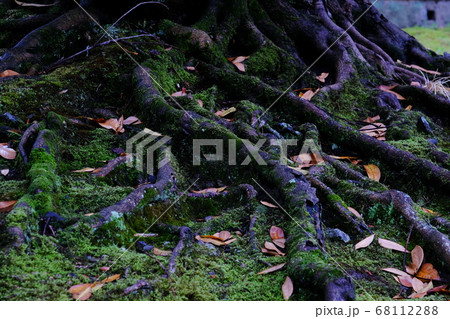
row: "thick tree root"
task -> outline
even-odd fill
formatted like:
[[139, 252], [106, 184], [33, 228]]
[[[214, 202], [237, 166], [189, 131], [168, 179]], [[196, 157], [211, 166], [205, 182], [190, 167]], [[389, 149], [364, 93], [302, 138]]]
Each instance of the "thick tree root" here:
[[176, 260], [179, 255], [180, 255], [184, 248], [190, 244], [191, 244], [193, 236], [190, 228], [185, 226], [181, 226], [180, 229], [179, 234], [180, 232], [180, 237], [179, 241], [173, 250], [171, 256], [169, 260], [168, 269], [169, 274], [174, 274], [176, 271]]

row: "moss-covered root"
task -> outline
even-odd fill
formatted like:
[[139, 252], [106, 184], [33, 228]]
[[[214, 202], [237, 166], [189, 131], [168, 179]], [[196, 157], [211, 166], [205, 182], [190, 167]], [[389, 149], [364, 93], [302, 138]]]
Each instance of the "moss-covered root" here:
[[294, 223], [290, 229], [287, 243], [289, 248], [287, 255], [289, 259], [287, 266], [288, 273], [294, 283], [294, 287], [314, 287], [314, 291], [321, 291], [325, 300], [334, 301], [355, 300], [355, 295], [354, 286], [349, 278], [345, 277], [342, 271], [334, 267], [330, 266], [326, 255], [306, 236], [304, 231]]
[[180, 239], [175, 248], [173, 249], [172, 254], [170, 258], [168, 266], [168, 270], [169, 274], [172, 274], [176, 272], [176, 262], [177, 258], [181, 253], [186, 246], [190, 245], [190, 244], [192, 240], [192, 232], [190, 228], [185, 226], [181, 226], [179, 231], [180, 235]]
[[[450, 270], [450, 241], [449, 237], [443, 234], [434, 227], [427, 221], [423, 219], [418, 212], [421, 208], [413, 202], [410, 196], [400, 191], [394, 190], [382, 192], [376, 192], [356, 187], [345, 189], [342, 191], [347, 195], [359, 198], [365, 202], [380, 203], [387, 205], [393, 204], [395, 210], [401, 213], [403, 217], [411, 223], [425, 241], [434, 249], [435, 255], [438, 259], [443, 261], [447, 270]], [[340, 181], [336, 179], [328, 179], [327, 181], [337, 186]]]

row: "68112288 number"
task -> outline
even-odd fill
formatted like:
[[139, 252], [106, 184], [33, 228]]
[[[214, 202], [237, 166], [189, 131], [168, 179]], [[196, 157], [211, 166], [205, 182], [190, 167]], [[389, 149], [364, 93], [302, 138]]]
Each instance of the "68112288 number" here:
[[438, 315], [438, 306], [420, 306], [416, 305], [414, 306], [377, 306], [375, 310], [376, 315], [405, 316], [431, 315]]

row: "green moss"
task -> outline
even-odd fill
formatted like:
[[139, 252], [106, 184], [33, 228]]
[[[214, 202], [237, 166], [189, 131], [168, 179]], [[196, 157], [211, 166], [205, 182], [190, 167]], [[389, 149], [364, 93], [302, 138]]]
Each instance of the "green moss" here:
[[9, 181], [0, 181], [0, 201], [16, 200], [25, 194], [26, 187], [27, 183], [26, 181], [15, 180], [11, 180]]

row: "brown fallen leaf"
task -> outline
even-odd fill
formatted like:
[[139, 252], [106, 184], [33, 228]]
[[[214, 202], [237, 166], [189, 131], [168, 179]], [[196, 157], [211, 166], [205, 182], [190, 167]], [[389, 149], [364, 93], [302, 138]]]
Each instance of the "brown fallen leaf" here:
[[205, 236], [205, 237], [196, 235], [195, 239], [206, 243], [210, 243], [216, 246], [224, 246], [229, 244], [235, 241], [237, 239], [235, 238], [225, 241], [222, 241], [222, 239], [218, 237], [214, 238], [210, 238], [214, 236]]
[[410, 111], [412, 109], [412, 105], [408, 105], [405, 109], [406, 111]]
[[143, 123], [139, 120], [140, 119], [134, 116], [131, 116], [127, 118], [123, 121], [123, 125], [136, 125], [141, 124]]
[[437, 75], [441, 75], [441, 73], [436, 71], [428, 70], [424, 68], [414, 64], [409, 65], [404, 63], [399, 60], [397, 60], [397, 63], [402, 64], [400, 65], [404, 66], [408, 68], [411, 68], [416, 69], [429, 74]]
[[318, 76], [316, 76], [316, 79], [323, 83], [325, 83], [325, 79], [328, 77], [329, 73], [322, 73]]
[[284, 239], [285, 237], [284, 233], [282, 229], [276, 226], [271, 226], [269, 233], [270, 233], [270, 236], [273, 240], [278, 239]]
[[12, 160], [15, 159], [16, 155], [16, 151], [13, 149], [8, 147], [8, 143], [0, 143], [0, 156], [6, 159]]
[[391, 90], [394, 88], [398, 86], [398, 84], [394, 84], [396, 85], [390, 86], [382, 85], [378, 86], [379, 89], [386, 92], [394, 94], [397, 98], [399, 100], [405, 100], [405, 98], [401, 95]]
[[215, 112], [215, 116], [216, 115], [223, 118], [224, 117], [228, 115], [237, 111], [238, 110], [234, 107], [231, 107], [231, 108], [219, 110], [220, 111]]
[[172, 94], [171, 95], [171, 96], [176, 97], [185, 96], [187, 95], [186, 90], [187, 92], [186, 88], [183, 87], [181, 91], [176, 92]]
[[10, 170], [8, 169], [2, 169], [1, 171], [0, 169], [0, 174], [4, 176], [7, 176], [8, 175]]
[[251, 56], [239, 56], [237, 57], [226, 58], [240, 71], [243, 72], [245, 72], [245, 66], [242, 62], [249, 58]]
[[102, 270], [100, 271], [106, 272], [110, 270], [110, 267], [104, 266], [102, 267], [100, 267], [99, 270]]
[[225, 187], [215, 188], [208, 188], [198, 191], [192, 190], [193, 193], [203, 194], [208, 193], [220, 193], [224, 191], [227, 187], [228, 186], [223, 186]]
[[96, 284], [78, 284], [80, 285], [75, 285], [69, 288], [69, 292], [72, 293], [72, 297], [77, 300], [83, 301], [87, 300], [91, 297], [92, 293], [92, 287]]
[[263, 247], [260, 247], [260, 248], [262, 252], [262, 253], [274, 256], [280, 256], [277, 252], [273, 250], [269, 250]]
[[285, 244], [286, 240], [283, 238], [281, 239], [273, 239], [273, 243], [279, 247], [284, 249], [285, 248]]
[[371, 164], [367, 165], [363, 165], [369, 178], [378, 182], [379, 181], [381, 176], [381, 172], [379, 168], [375, 165], [374, 164]]
[[262, 271], [256, 274], [262, 275], [263, 274], [267, 274], [278, 270], [283, 268], [284, 267], [286, 263], [281, 263], [283, 264], [279, 264], [263, 270], [264, 271]]
[[162, 256], [168, 256], [172, 254], [172, 251], [167, 251], [159, 249], [155, 247], [153, 248], [153, 252], [155, 255]]
[[14, 206], [17, 202], [17, 200], [12, 200], [14, 201], [1, 201], [0, 204], [0, 212], [10, 212], [13, 208]]
[[380, 140], [385, 140], [385, 137], [387, 129], [385, 125], [382, 123], [380, 123], [375, 122], [368, 125], [362, 127], [358, 130], [362, 133], [371, 136]]
[[358, 242], [355, 246], [355, 248], [356, 250], [362, 248], [368, 247], [372, 242], [374, 238], [375, 234], [373, 234]]
[[10, 70], [6, 70], [0, 73], [0, 78], [14, 76], [20, 75], [20, 74], [14, 71]]
[[299, 168], [300, 167], [308, 167], [319, 164], [323, 163], [324, 161], [321, 155], [320, 154], [312, 153], [301, 153], [301, 154], [291, 157], [291, 159], [295, 162], [300, 164]]
[[388, 272], [401, 276], [409, 276], [409, 274], [405, 272], [395, 268], [384, 268], [381, 270]]
[[413, 279], [417, 279], [408, 275], [406, 276], [405, 275], [396, 277], [398, 279], [399, 283], [406, 287], [413, 287]]
[[424, 263], [418, 272], [417, 272], [416, 276], [423, 279], [434, 280], [440, 280], [440, 277], [436, 269], [434, 269], [433, 265], [430, 263], [425, 263], [425, 265]]
[[283, 282], [282, 291], [283, 297], [285, 300], [289, 300], [289, 299], [293, 293], [293, 283], [289, 276], [287, 276], [284, 283]]
[[423, 212], [431, 214], [435, 215], [439, 215], [437, 213], [429, 209], [422, 207], [421, 206], [422, 211], [425, 211]]
[[122, 274], [116, 274], [111, 276], [107, 278], [105, 278], [105, 279], [100, 282], [102, 283], [108, 283], [119, 279], [121, 275]]
[[305, 100], [310, 101], [312, 98], [313, 97], [318, 93], [320, 89], [316, 89], [315, 91], [309, 90], [304, 93], [300, 93], [299, 96], [300, 97]]
[[88, 172], [92, 172], [96, 170], [95, 168], [93, 168], [87, 167], [82, 169], [71, 171], [77, 173]]
[[364, 120], [362, 121], [368, 123], [373, 123], [379, 120], [380, 120], [380, 116], [378, 115], [374, 116], [376, 117], [368, 117]]
[[362, 217], [357, 210], [351, 207], [347, 207], [348, 210], [357, 217], [361, 219], [362, 219]]
[[409, 252], [406, 248], [399, 244], [392, 241], [380, 238], [378, 238], [378, 241], [379, 245], [385, 248], [402, 252], [406, 252], [409, 253]]
[[411, 283], [413, 290], [418, 293], [424, 292], [425, 291], [421, 291], [429, 284], [427, 283], [425, 283], [420, 280], [416, 278], [412, 278]]
[[123, 127], [123, 116], [122, 116], [118, 119], [114, 119], [114, 118], [106, 120], [107, 121], [102, 122], [98, 122], [99, 125], [107, 129], [109, 129], [113, 130], [117, 133], [122, 133], [125, 131]]
[[350, 160], [353, 159], [357, 159], [357, 157], [353, 156], [340, 156], [328, 155], [331, 157], [335, 159], [346, 159]]
[[221, 240], [226, 241], [232, 237], [231, 233], [227, 231], [221, 231], [218, 235], [218, 236]]
[[420, 246], [416, 245], [414, 249], [411, 252], [411, 256], [412, 262], [407, 266], [406, 267], [406, 272], [410, 274], [411, 275], [415, 275], [419, 269], [422, 264], [424, 258], [424, 254], [423, 250]]
[[269, 202], [265, 201], [262, 201], [261, 199], [260, 203], [265, 206], [267, 207], [274, 208], [279, 208], [279, 207]]
[[281, 256], [285, 256], [285, 253], [281, 252], [274, 244], [267, 241], [266, 241], [264, 245], [264, 246], [267, 250], [271, 250], [276, 252]]

